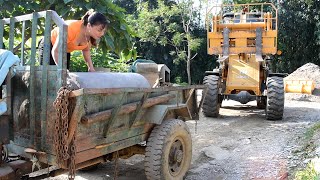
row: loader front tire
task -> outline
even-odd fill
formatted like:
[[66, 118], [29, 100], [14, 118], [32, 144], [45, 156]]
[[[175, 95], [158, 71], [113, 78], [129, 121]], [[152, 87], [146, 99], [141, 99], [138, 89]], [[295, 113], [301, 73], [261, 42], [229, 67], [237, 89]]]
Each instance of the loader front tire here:
[[145, 156], [145, 172], [147, 179], [152, 180], [169, 180], [173, 179], [182, 180], [189, 169], [191, 161], [192, 155], [192, 142], [190, 133], [188, 128], [184, 121], [176, 119], [172, 119], [164, 121], [161, 125], [155, 126], [151, 133], [149, 138], [148, 138]]
[[280, 120], [283, 118], [284, 104], [284, 87], [283, 78], [281, 77], [268, 77], [267, 80], [267, 102], [265, 112], [266, 110], [266, 119], [271, 120]]
[[213, 75], [207, 75], [209, 76], [205, 76], [204, 79], [203, 83], [208, 86], [208, 89], [206, 94], [204, 98], [203, 105], [202, 109], [205, 116], [210, 117], [218, 117], [220, 108], [221, 106], [221, 101], [219, 98], [219, 94], [220, 80], [219, 76]]

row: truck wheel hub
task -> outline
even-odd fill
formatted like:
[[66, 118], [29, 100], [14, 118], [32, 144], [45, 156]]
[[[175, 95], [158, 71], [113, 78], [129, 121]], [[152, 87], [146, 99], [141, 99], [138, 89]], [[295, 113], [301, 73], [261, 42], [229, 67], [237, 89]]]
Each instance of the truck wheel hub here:
[[180, 163], [180, 161], [181, 163], [183, 158], [183, 154], [182, 150], [177, 150], [175, 154], [175, 160]]

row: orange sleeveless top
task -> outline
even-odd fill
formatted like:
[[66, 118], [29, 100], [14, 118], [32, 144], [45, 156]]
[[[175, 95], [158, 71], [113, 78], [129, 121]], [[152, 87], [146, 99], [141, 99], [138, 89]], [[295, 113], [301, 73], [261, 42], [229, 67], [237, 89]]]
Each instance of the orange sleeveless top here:
[[[82, 22], [81, 20], [68, 20], [64, 22], [68, 25], [68, 29], [67, 46], [67, 52], [69, 53], [75, 50], [83, 50], [89, 46], [89, 43], [85, 45], [80, 46], [76, 44], [76, 41], [80, 33]], [[54, 44], [58, 36], [59, 32], [59, 28], [57, 27], [51, 31], [51, 39], [52, 45]]]

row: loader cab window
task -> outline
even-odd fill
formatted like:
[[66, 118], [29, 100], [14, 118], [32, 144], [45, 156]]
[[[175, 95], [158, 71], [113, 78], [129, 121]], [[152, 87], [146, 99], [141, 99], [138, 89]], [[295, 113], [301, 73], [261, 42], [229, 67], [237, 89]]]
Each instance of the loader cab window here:
[[251, 13], [246, 13], [246, 22], [263, 22], [263, 20], [261, 16], [261, 13], [259, 12], [249, 12]]
[[226, 13], [224, 14], [223, 15], [223, 23], [228, 24], [235, 23], [239, 23], [240, 21], [240, 14], [238, 13]]

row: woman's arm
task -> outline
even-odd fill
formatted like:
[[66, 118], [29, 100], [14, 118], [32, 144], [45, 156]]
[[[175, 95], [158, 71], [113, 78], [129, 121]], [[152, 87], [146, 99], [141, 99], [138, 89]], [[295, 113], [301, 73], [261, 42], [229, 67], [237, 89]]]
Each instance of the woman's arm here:
[[87, 49], [82, 50], [82, 52], [84, 59], [85, 60], [88, 67], [88, 71], [90, 72], [94, 72], [95, 70], [93, 66], [93, 64], [91, 58], [90, 48], [85, 48]]
[[58, 65], [58, 61], [57, 63], [58, 59], [58, 49], [59, 39], [59, 35], [58, 35], [54, 44], [51, 51], [52, 56], [54, 61], [56, 65]]

